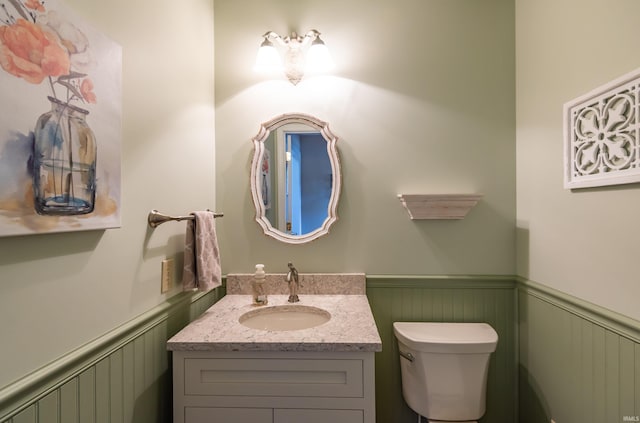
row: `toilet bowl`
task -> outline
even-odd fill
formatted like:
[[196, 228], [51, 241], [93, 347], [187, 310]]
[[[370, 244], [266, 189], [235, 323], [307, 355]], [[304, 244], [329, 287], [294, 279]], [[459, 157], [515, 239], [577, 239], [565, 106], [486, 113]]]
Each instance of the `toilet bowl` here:
[[498, 336], [494, 329], [486, 323], [442, 323], [420, 322], [394, 322], [393, 327], [398, 343], [400, 358], [403, 396], [409, 407], [432, 422], [475, 422], [484, 415], [486, 406], [486, 387], [490, 356], [497, 346]]

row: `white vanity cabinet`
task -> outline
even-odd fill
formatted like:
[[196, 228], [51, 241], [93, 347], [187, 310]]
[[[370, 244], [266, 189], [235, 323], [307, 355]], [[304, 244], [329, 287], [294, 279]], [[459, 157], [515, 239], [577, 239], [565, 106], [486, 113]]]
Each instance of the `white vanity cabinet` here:
[[[332, 316], [327, 322], [310, 328], [295, 330], [266, 330], [251, 328], [240, 323], [241, 317], [256, 310], [249, 295], [227, 294], [198, 318], [168, 340], [167, 347], [172, 353], [174, 412], [174, 423], [375, 423], [375, 402], [374, 355], [383, 348], [366, 296], [362, 294], [300, 294], [300, 304], [320, 309]], [[260, 306], [263, 311], [271, 307], [290, 306], [287, 295], [269, 293], [269, 306]], [[360, 277], [360, 290], [364, 293], [364, 277]], [[303, 284], [306, 290], [313, 286], [313, 282]], [[227, 290], [233, 290], [233, 285], [228, 282]]]
[[174, 423], [217, 423], [240, 422], [265, 423], [375, 423], [374, 352], [339, 352], [217, 351], [173, 351]]

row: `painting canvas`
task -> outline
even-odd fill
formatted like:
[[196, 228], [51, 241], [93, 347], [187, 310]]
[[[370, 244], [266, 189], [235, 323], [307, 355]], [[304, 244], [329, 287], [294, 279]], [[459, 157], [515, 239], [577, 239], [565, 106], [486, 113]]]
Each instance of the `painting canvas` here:
[[59, 0], [0, 0], [0, 236], [6, 236], [112, 228], [120, 226], [121, 190], [121, 98], [122, 48], [75, 14]]

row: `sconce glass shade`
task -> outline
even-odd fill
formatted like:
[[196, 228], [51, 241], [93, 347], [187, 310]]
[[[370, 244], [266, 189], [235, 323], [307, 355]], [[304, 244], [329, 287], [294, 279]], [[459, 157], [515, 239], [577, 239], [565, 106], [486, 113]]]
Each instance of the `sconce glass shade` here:
[[335, 66], [334, 62], [325, 43], [318, 37], [313, 42], [307, 53], [306, 62], [306, 71], [311, 73], [322, 72], [326, 72], [332, 70]]
[[259, 48], [254, 67], [254, 71], [269, 73], [282, 72], [283, 67], [281, 58], [277, 50], [271, 41], [265, 39]]
[[[320, 33], [316, 30], [310, 30], [303, 37], [292, 31], [291, 36], [282, 37], [272, 31], [265, 33], [257, 55], [254, 70], [263, 73], [271, 73], [284, 72], [287, 79], [295, 85], [301, 81], [305, 73], [322, 73], [334, 69], [334, 63], [325, 44], [319, 37]], [[281, 48], [276, 49], [274, 42]]]

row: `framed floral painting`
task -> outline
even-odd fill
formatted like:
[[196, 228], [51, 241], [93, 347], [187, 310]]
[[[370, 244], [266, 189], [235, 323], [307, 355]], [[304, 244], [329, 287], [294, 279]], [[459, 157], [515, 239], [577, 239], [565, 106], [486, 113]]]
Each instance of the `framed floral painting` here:
[[61, 3], [53, 0], [0, 0], [0, 236], [18, 235], [113, 228], [120, 226], [121, 158], [121, 98], [122, 48], [80, 19]]

